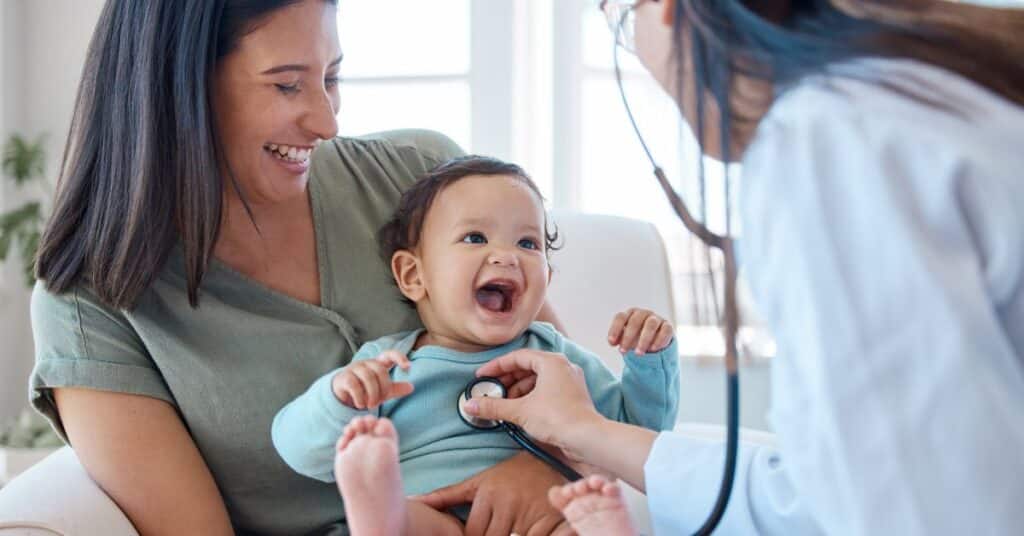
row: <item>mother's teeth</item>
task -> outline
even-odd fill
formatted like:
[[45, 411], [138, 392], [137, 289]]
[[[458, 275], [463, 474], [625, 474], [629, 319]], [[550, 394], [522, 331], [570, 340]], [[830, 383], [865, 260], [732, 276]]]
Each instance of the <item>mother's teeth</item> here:
[[283, 159], [301, 162], [308, 159], [312, 151], [310, 148], [300, 148], [292, 146], [288, 146], [273, 144], [268, 144], [266, 147], [271, 153]]

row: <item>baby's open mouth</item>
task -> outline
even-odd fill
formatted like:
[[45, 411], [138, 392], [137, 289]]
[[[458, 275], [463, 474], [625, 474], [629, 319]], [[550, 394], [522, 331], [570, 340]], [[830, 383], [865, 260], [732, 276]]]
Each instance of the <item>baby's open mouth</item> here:
[[503, 313], [511, 310], [515, 299], [519, 291], [518, 285], [514, 282], [509, 280], [492, 280], [479, 287], [476, 291], [475, 295], [477, 303], [484, 308], [490, 311]]

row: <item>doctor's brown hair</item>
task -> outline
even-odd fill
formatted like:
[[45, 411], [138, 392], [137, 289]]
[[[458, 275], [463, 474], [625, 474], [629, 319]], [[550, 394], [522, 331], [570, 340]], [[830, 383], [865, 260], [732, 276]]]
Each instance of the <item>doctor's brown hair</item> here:
[[[1024, 10], [976, 6], [942, 0], [674, 0], [673, 55], [677, 95], [698, 95], [693, 130], [701, 147], [718, 145], [724, 161], [733, 161], [734, 138], [743, 138], [775, 99], [806, 76], [823, 72], [834, 63], [861, 58], [911, 59], [953, 72], [1020, 106], [1024, 106]], [[914, 99], [945, 109], [946, 105], [907, 84], [882, 82], [888, 88]], [[743, 91], [743, 82], [767, 83], [775, 90], [765, 103]], [[726, 329], [735, 330], [738, 324], [735, 296], [726, 295]], [[721, 248], [728, 238], [698, 233], [703, 243]], [[707, 140], [705, 127], [708, 121], [717, 121], [720, 139]], [[729, 181], [725, 181], [725, 198], [730, 200]], [[674, 192], [665, 191], [672, 203]]]

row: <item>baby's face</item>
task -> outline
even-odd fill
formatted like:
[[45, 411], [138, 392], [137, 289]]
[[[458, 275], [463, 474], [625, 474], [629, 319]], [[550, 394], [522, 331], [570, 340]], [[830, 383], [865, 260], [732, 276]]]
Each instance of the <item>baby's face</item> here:
[[549, 276], [544, 237], [545, 213], [541, 200], [528, 186], [513, 176], [468, 176], [450, 185], [437, 195], [425, 219], [418, 248], [427, 302], [419, 304], [428, 328], [432, 333], [474, 345], [493, 346], [506, 343], [522, 333], [535, 318], [545, 299]]

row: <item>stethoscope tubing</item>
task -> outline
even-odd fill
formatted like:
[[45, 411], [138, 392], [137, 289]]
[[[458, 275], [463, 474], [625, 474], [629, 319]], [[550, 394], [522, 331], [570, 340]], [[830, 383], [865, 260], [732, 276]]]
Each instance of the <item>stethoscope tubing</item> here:
[[502, 422], [502, 426], [511, 437], [521, 446], [533, 455], [546, 463], [553, 469], [557, 471], [572, 483], [583, 478], [580, 474], [564, 463], [539, 447], [532, 440], [522, 429], [515, 425], [507, 422]]
[[[728, 505], [734, 483], [738, 445], [739, 411], [739, 375], [736, 357], [735, 326], [729, 330], [730, 313], [727, 309], [726, 320], [727, 332], [726, 367], [727, 430], [726, 435], [726, 453], [720, 487], [712, 510], [703, 524], [694, 535], [701, 536], [710, 535], [720, 522]], [[619, 42], [624, 22], [629, 13], [625, 11], [616, 26], [613, 48], [613, 58], [615, 78], [628, 119], [646, 155], [654, 169], [655, 175], [685, 227], [707, 245], [721, 248], [726, 258], [727, 271], [726, 294], [734, 293], [735, 277], [735, 263], [731, 239], [714, 234], [704, 225], [693, 218], [683, 201], [675, 193], [660, 167], [653, 157], [635, 120], [624, 89], [619, 61]], [[734, 322], [737, 315], [733, 315]]]

